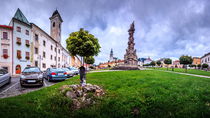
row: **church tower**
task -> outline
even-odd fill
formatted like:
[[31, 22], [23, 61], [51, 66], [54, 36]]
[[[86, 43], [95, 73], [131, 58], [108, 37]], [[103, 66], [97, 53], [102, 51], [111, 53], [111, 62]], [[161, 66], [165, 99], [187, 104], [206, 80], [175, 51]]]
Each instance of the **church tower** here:
[[51, 22], [51, 29], [50, 34], [52, 38], [59, 42], [61, 42], [61, 26], [63, 21], [57, 9], [53, 12], [53, 13], [51, 17], [49, 18]]
[[111, 49], [110, 56], [109, 62], [110, 60], [110, 62], [113, 61], [113, 57], [114, 59], [113, 54], [113, 49]]

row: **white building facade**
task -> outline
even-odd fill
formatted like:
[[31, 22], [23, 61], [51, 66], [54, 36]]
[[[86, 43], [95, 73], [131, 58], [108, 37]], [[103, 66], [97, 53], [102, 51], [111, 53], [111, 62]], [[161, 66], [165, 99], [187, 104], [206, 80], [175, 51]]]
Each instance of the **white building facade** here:
[[8, 70], [9, 73], [12, 73], [12, 55], [11, 57], [12, 53], [12, 39], [13, 27], [10, 26], [0, 25], [0, 50], [1, 48], [0, 53], [0, 68], [4, 68], [4, 69]]
[[22, 72], [25, 67], [30, 66], [35, 66], [39, 67], [42, 71], [48, 69], [46, 68], [55, 67], [59, 68], [73, 66], [77, 67], [82, 64], [77, 56], [73, 57], [69, 55], [71, 54], [61, 45], [61, 27], [63, 21], [58, 11], [54, 11], [51, 17], [49, 22], [51, 23], [50, 30], [50, 35], [43, 30], [35, 24], [28, 21], [19, 8], [10, 22], [9, 26], [5, 26], [1, 28], [0, 24], [0, 56], [1, 54], [0, 61], [0, 67], [7, 69], [13, 75], [18, 75]]
[[201, 57], [201, 65], [204, 64], [208, 64], [210, 67], [210, 53], [209, 53], [205, 54], [205, 55]]

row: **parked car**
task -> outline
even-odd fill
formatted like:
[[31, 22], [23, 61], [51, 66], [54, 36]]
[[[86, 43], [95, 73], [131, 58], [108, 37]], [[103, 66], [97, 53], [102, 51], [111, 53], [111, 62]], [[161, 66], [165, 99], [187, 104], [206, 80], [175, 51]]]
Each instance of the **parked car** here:
[[68, 68], [61, 68], [67, 73], [66, 76], [69, 77], [73, 77], [74, 75], [74, 71], [73, 71]]
[[11, 76], [8, 72], [7, 70], [0, 68], [0, 87], [1, 87], [6, 84], [9, 84], [11, 81]]
[[44, 78], [48, 80], [48, 81], [55, 80], [65, 80], [67, 77], [67, 71], [66, 73], [63, 69], [59, 68], [48, 68], [44, 74]]
[[37, 85], [43, 86], [43, 74], [39, 67], [26, 67], [22, 72], [20, 78], [20, 85], [23, 86], [39, 86]]
[[77, 68], [73, 67], [69, 67], [67, 68], [74, 72], [74, 75], [78, 75], [79, 74], [79, 70]]

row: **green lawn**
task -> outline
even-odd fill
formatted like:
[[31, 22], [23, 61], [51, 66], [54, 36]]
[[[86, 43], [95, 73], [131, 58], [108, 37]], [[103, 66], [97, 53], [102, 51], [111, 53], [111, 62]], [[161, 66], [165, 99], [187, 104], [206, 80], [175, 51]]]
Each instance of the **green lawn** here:
[[164, 72], [160, 71], [150, 70], [145, 70], [141, 71], [125, 71], [111, 72], [89, 73], [87, 76], [89, 83], [96, 84], [101, 86], [106, 90], [106, 95], [102, 99], [98, 99], [97, 104], [78, 110], [72, 110], [71, 105], [72, 101], [64, 97], [60, 94], [58, 94], [58, 89], [61, 85], [79, 83], [78, 76], [50, 87], [26, 94], [20, 96], [3, 99], [0, 99], [0, 117], [4, 118], [8, 117], [15, 118], [49, 118], [53, 117], [66, 118], [72, 117], [81, 118], [123, 118], [136, 117], [132, 113], [133, 109], [137, 109], [140, 111], [138, 117], [153, 118], [153, 117], [166, 118], [172, 117], [183, 118], [210, 118], [210, 79], [205, 78], [201, 78]]
[[[210, 76], [210, 72], [208, 71], [201, 70], [195, 69], [189, 69], [188, 68], [187, 73], [200, 75], [209, 76]], [[186, 69], [180, 68], [174, 68], [175, 73], [176, 72], [179, 72], [186, 73], [185, 70]], [[163, 70], [167, 70], [167, 68], [155, 68], [156, 69]], [[168, 68], [168, 71], [172, 71], [172, 68]], [[153, 69], [154, 69], [154, 68], [150, 68]]]

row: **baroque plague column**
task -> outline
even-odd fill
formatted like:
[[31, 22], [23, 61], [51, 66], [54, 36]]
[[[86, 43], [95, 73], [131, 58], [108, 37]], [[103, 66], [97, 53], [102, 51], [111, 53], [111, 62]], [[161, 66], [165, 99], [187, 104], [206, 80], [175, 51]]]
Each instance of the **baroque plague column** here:
[[133, 37], [135, 30], [134, 25], [134, 21], [131, 25], [129, 31], [128, 29], [129, 35], [128, 48], [126, 50], [126, 54], [124, 56], [124, 60], [126, 65], [137, 65], [138, 63], [136, 52], [136, 49], [134, 49], [134, 45], [135, 45], [134, 41], [134, 37]]
[[134, 26], [134, 22], [130, 25], [130, 29], [128, 30], [129, 34], [128, 46], [126, 50], [126, 52], [124, 56], [124, 64], [120, 64], [113, 68], [113, 70], [139, 70], [140, 68], [138, 66], [138, 62], [137, 58], [136, 51], [134, 48], [135, 44], [134, 41], [134, 37], [133, 37], [135, 29]]

